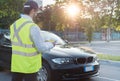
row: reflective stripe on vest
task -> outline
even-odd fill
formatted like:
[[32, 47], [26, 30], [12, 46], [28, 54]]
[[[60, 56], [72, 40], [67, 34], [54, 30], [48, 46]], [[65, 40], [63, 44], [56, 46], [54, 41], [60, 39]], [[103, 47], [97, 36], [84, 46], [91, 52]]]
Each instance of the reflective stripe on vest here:
[[22, 42], [18, 34], [19, 32], [24, 26], [25, 25], [28, 23], [32, 23], [32, 21], [27, 21], [25, 22], [21, 25], [20, 24], [20, 28], [19, 26], [17, 30], [16, 27], [16, 23], [15, 21], [13, 28], [14, 26], [14, 32], [15, 32], [13, 36], [13, 40], [15, 37], [16, 36], [20, 44], [22, 44]]
[[[16, 37], [18, 41], [18, 42], [11, 41], [12, 43], [12, 45], [19, 46], [26, 48], [32, 48], [36, 47], [32, 44], [23, 44], [18, 34], [19, 32], [24, 26], [25, 25], [29, 23], [34, 23], [31, 21], [28, 21], [24, 22], [21, 26], [20, 24], [20, 28], [19, 26], [17, 30], [16, 27], [16, 21], [13, 25], [14, 29], [14, 32], [13, 39]], [[27, 53], [14, 50], [12, 51], [14, 55], [15, 54], [25, 56], [29, 56], [27, 57], [31, 56], [34, 56], [40, 53], [36, 52], [38, 51], [31, 53]]]
[[11, 41], [12, 43], [12, 45], [24, 47], [29, 48], [33, 48], [35, 46], [32, 44], [21, 44], [17, 42]]
[[33, 56], [38, 55], [38, 52], [28, 53], [17, 51], [13, 51], [13, 54], [25, 56], [29, 57]]

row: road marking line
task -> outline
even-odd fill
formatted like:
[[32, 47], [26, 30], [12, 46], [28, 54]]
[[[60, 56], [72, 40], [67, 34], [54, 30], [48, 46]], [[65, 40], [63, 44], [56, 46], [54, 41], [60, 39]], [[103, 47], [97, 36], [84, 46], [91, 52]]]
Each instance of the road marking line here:
[[112, 79], [110, 78], [97, 76], [99, 78], [106, 79], [112, 81], [120, 81], [120, 80]]

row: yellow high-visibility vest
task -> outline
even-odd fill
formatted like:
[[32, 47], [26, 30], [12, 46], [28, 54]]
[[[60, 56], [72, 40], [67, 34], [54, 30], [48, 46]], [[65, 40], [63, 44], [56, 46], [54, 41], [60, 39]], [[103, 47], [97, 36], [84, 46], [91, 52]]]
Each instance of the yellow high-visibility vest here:
[[33, 73], [38, 72], [42, 65], [42, 54], [40, 53], [38, 53], [37, 48], [35, 48], [34, 44], [30, 38], [30, 28], [33, 26], [38, 26], [31, 21], [29, 21], [24, 18], [21, 18], [19, 19], [14, 23], [10, 26], [10, 35], [12, 47], [12, 53], [11, 68], [11, 72], [27, 73]]

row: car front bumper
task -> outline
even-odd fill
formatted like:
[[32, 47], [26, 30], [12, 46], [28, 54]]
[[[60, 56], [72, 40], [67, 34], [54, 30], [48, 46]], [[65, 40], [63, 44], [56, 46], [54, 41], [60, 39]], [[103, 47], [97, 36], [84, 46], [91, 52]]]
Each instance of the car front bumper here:
[[[56, 80], [60, 79], [63, 80], [75, 80], [79, 79], [88, 78], [95, 76], [97, 76], [99, 73], [99, 69], [100, 65], [98, 64], [91, 64], [93, 65], [89, 65], [85, 66], [86, 65], [81, 66], [73, 67], [75, 66], [67, 67], [66, 69], [66, 67], [58, 69], [52, 69], [53, 76], [55, 79]], [[91, 66], [95, 68], [91, 71], [85, 71], [85, 69], [84, 68], [88, 66]]]

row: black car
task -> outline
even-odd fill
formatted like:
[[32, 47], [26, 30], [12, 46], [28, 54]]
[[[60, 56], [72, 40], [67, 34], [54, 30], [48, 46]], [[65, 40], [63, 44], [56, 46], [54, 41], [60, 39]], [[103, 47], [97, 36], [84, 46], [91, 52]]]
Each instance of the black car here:
[[[96, 54], [92, 54], [81, 49], [76, 47], [74, 47], [70, 45], [64, 41], [58, 36], [50, 32], [44, 31], [42, 31], [41, 34], [43, 37], [45, 41], [52, 41], [56, 40], [56, 46], [48, 52], [46, 52], [42, 53], [42, 57], [43, 63], [42, 69], [38, 72], [38, 79], [40, 79], [42, 81], [65, 80], [73, 80], [85, 78], [90, 78], [90, 77], [98, 75], [99, 67], [100, 65], [96, 56]], [[11, 61], [11, 53], [12, 55], [11, 48], [10, 38], [9, 34], [5, 34], [1, 37], [0, 42], [0, 67], [1, 67], [5, 68], [10, 69]]]

